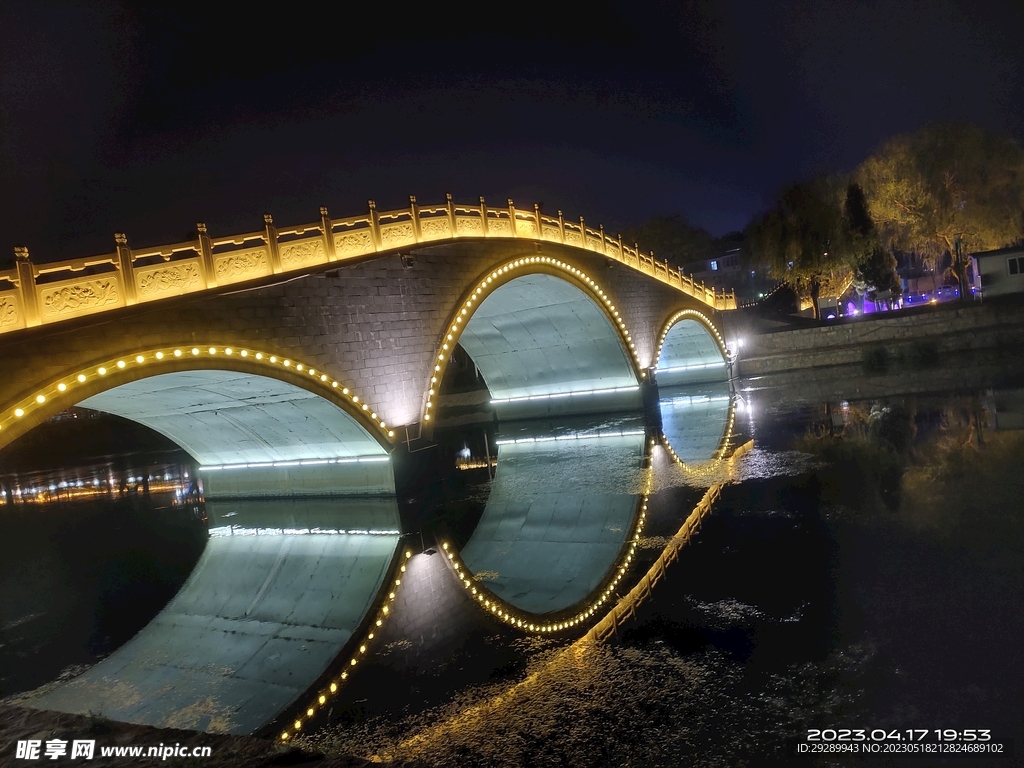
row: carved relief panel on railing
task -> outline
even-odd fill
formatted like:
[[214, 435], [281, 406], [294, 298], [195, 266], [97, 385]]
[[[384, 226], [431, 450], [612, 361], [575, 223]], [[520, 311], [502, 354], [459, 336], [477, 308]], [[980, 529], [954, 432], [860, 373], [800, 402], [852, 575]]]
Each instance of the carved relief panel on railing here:
[[205, 287], [202, 275], [202, 267], [200, 257], [134, 268], [137, 292], [139, 301], [151, 301], [166, 297], [175, 296], [200, 290]]
[[344, 258], [373, 253], [375, 249], [369, 229], [347, 231], [335, 235], [335, 247], [338, 258]]
[[516, 233], [517, 237], [530, 238], [536, 237], [536, 227], [533, 221], [525, 220], [516, 218]]
[[491, 236], [510, 237], [512, 230], [511, 223], [508, 219], [488, 218], [488, 234]]
[[483, 233], [482, 221], [477, 217], [473, 217], [460, 215], [456, 217], [456, 231], [459, 236], [481, 236]]
[[415, 244], [415, 237], [412, 222], [402, 222], [386, 225], [382, 225], [380, 230], [381, 236], [382, 248], [387, 249], [395, 248]]
[[16, 290], [0, 292], [0, 332], [11, 330], [24, 327], [25, 323], [22, 311], [20, 305], [20, 299]]
[[447, 217], [435, 217], [427, 219], [422, 217], [420, 223], [422, 240], [426, 241], [430, 240], [447, 238], [451, 236], [450, 226]]
[[218, 285], [223, 285], [270, 275], [272, 271], [267, 247], [257, 247], [237, 250], [220, 254], [214, 254], [214, 263]]
[[326, 263], [328, 259], [324, 249], [322, 238], [307, 238], [307, 239], [279, 244], [282, 267], [286, 270]]
[[124, 292], [117, 272], [107, 275], [85, 278], [75, 278], [37, 286], [37, 292], [39, 311], [43, 322], [76, 317], [117, 307], [124, 306]]

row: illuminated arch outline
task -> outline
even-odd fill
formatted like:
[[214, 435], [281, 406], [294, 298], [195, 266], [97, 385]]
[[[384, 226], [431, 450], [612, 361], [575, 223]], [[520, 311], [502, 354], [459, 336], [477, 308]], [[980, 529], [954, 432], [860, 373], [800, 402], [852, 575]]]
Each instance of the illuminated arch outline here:
[[727, 457], [734, 434], [733, 430], [735, 419], [736, 404], [734, 399], [730, 398], [729, 408], [725, 431], [724, 431], [718, 447], [712, 457], [695, 465], [688, 464], [678, 457], [666, 435], [662, 432], [660, 441], [669, 454], [688, 476], [697, 477], [704, 477], [713, 472]]
[[[292, 384], [313, 393], [338, 406], [357, 421], [386, 450], [395, 434], [360, 397], [325, 373], [289, 358], [242, 347], [207, 345], [184, 345], [152, 348], [131, 355], [113, 356], [62, 376], [38, 388], [34, 394], [22, 399], [0, 413], [0, 446], [21, 435], [11, 424], [36, 422], [92, 395], [138, 380], [162, 373], [186, 370], [207, 370], [211, 368], [263, 375]], [[391, 585], [370, 615], [369, 627], [340, 673], [336, 671], [328, 676], [313, 699], [292, 721], [292, 728], [281, 733], [281, 740], [286, 741], [335, 694], [349, 675], [348, 670], [364, 658], [377, 630], [387, 618], [411, 552], [406, 549], [391, 574]]]
[[[316, 716], [337, 693], [349, 676], [349, 670], [366, 657], [369, 645], [390, 614], [390, 608], [402, 583], [402, 576], [407, 570], [406, 563], [412, 556], [411, 550], [406, 550], [397, 559], [397, 567], [392, 567], [381, 590], [387, 592], [383, 600], [378, 602], [374, 616], [357, 647], [351, 640], [346, 647], [354, 648], [348, 661], [332, 664], [333, 671], [329, 671], [314, 687], [319, 690], [305, 708], [293, 706], [285, 710], [280, 717], [263, 728], [262, 732], [273, 732], [286, 715], [289, 709], [296, 713], [293, 721], [289, 717], [290, 726], [279, 733], [280, 741], [285, 742], [300, 732], [305, 722]], [[341, 653], [339, 660], [345, 655]]]
[[[321, 397], [342, 409], [388, 452], [393, 446], [394, 432], [363, 399], [328, 374], [287, 357], [243, 347], [216, 345], [192, 345], [164, 345], [126, 355], [113, 356], [58, 377], [0, 411], [0, 447], [4, 446], [48, 417], [91, 396], [127, 383], [163, 373], [187, 370], [220, 369], [266, 376], [292, 384]], [[18, 429], [19, 424], [29, 424], [25, 429]]]
[[628, 358], [638, 382], [647, 376], [639, 360], [637, 351], [624, 322], [612, 301], [596, 282], [583, 271], [560, 259], [538, 255], [525, 256], [510, 260], [484, 274], [474, 288], [468, 289], [459, 300], [454, 311], [449, 317], [436, 347], [438, 351], [426, 390], [425, 405], [422, 414], [423, 422], [429, 422], [439, 386], [452, 351], [473, 314], [473, 308], [494, 291], [515, 278], [530, 274], [548, 274], [561, 278], [583, 290], [603, 312], [617, 332], [624, 349], [628, 349]]
[[665, 341], [670, 330], [679, 322], [685, 319], [693, 320], [704, 326], [719, 349], [724, 361], [728, 361], [728, 351], [724, 340], [718, 330], [707, 315], [697, 310], [685, 309], [673, 314], [664, 325], [660, 334], [652, 367], [657, 368]]

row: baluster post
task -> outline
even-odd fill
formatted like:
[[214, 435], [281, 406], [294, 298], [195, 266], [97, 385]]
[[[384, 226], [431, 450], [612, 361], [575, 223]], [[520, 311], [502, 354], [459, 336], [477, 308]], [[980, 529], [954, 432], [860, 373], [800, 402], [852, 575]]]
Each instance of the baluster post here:
[[368, 199], [369, 219], [369, 224], [371, 232], [371, 239], [375, 250], [380, 250], [382, 241], [381, 240], [379, 219], [379, 215], [377, 211], [375, 201]]
[[207, 225], [201, 222], [196, 224], [198, 243], [198, 248], [201, 257], [202, 271], [204, 278], [206, 288], [213, 288], [217, 286], [217, 281], [215, 267], [212, 252], [212, 244], [207, 231]]
[[417, 244], [422, 241], [422, 233], [420, 221], [419, 207], [418, 207], [415, 195], [409, 195], [410, 209], [410, 217], [412, 224], [414, 240]]
[[272, 214], [266, 213], [263, 215], [265, 227], [264, 239], [268, 247], [269, 253], [269, 257], [273, 273], [278, 274], [283, 271], [278, 244], [277, 228], [273, 226]]
[[565, 236], [565, 225], [564, 220], [563, 211], [559, 209], [557, 213], [558, 213], [558, 220], [560, 236], [561, 241], [564, 245], [566, 239]]
[[536, 239], [543, 240], [543, 232], [540, 205], [539, 203], [534, 203], [534, 218]]
[[22, 311], [25, 319], [25, 327], [31, 327], [40, 325], [41, 321], [38, 305], [34, 268], [29, 256], [28, 248], [23, 246], [15, 246], [14, 249]]
[[619, 258], [624, 264], [626, 261], [624, 251], [623, 242], [621, 233], [617, 235]]
[[488, 218], [486, 205], [484, 196], [479, 196], [479, 207], [482, 224], [482, 232], [485, 237], [488, 235]]
[[446, 193], [446, 208], [450, 230], [450, 235], [452, 238], [456, 237], [457, 232], [456, 227], [456, 220], [454, 204], [451, 193]]
[[508, 209], [511, 225], [511, 229], [512, 237], [514, 238], [518, 237], [516, 215], [516, 210], [512, 199], [508, 197], [507, 201]]
[[327, 207], [321, 206], [319, 210], [321, 219], [321, 223], [320, 227], [324, 244], [325, 253], [329, 262], [337, 261], [337, 257], [333, 233], [333, 223], [330, 218]]
[[133, 267], [131, 251], [127, 244], [127, 239], [125, 233], [114, 233], [116, 247], [117, 263], [121, 276], [125, 294], [125, 305], [130, 306], [137, 303], [137, 293]]
[[604, 229], [603, 224], [599, 224], [599, 233], [601, 244], [601, 250], [603, 254], [607, 255], [607, 246], [606, 237]]
[[588, 249], [587, 240], [587, 235], [584, 217], [581, 215], [579, 218], [581, 233], [582, 242], [581, 244], [584, 249]]

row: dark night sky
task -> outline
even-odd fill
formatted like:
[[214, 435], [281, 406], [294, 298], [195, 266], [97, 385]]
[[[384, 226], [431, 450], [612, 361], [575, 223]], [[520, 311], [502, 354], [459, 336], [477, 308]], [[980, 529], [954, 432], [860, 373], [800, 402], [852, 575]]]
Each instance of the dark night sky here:
[[277, 13], [265, 14], [252, 2], [227, 15], [217, 3], [0, 0], [0, 254], [25, 243], [39, 262], [111, 251], [115, 229], [138, 245], [181, 240], [202, 219], [215, 235], [258, 229], [266, 210], [282, 225], [313, 221], [321, 204], [337, 218], [362, 211], [370, 197], [382, 208], [402, 206], [412, 192], [423, 202], [441, 201], [446, 190], [465, 202], [484, 194], [493, 205], [512, 197], [522, 207], [538, 201], [616, 230], [656, 215], [683, 213], [717, 235], [742, 227], [787, 181], [825, 170], [850, 170], [887, 137], [938, 120], [970, 121], [1024, 139], [1024, 2], [915, 2], [694, 2], [632, 3], [597, 0], [584, 12], [544, 3], [418, 3], [415, 15], [368, 3], [282, 3]]

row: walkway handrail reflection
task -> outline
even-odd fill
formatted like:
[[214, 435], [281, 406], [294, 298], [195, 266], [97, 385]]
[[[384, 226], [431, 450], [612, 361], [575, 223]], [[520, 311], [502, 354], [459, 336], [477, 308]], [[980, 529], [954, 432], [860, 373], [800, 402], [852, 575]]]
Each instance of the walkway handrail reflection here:
[[369, 200], [367, 213], [332, 221], [323, 207], [319, 222], [277, 229], [270, 214], [265, 214], [262, 230], [211, 239], [204, 223], [198, 223], [195, 240], [139, 249], [129, 248], [126, 234], [116, 233], [114, 253], [34, 265], [26, 247], [15, 247], [15, 267], [0, 271], [0, 334], [171, 297], [288, 274], [298, 276], [311, 268], [418, 245], [467, 238], [502, 238], [554, 242], [604, 255], [667, 285], [717, 310], [736, 309], [735, 291], [719, 291], [640, 250], [606, 234], [602, 225], [595, 229], [586, 225], [582, 216], [577, 221], [543, 215], [539, 205], [520, 211], [509, 198], [506, 207], [487, 207], [482, 196], [477, 204], [456, 204], [449, 193], [444, 204], [421, 207], [411, 195], [409, 208], [378, 212], [374, 202]]
[[[619, 627], [628, 620], [635, 617], [637, 608], [652, 594], [653, 587], [665, 576], [668, 566], [677, 559], [679, 553], [699, 530], [702, 520], [711, 512], [713, 505], [718, 499], [725, 483], [717, 483], [709, 488], [682, 525], [678, 532], [671, 538], [660, 556], [632, 590], [618, 601], [605, 617], [592, 627], [583, 639], [594, 642], [605, 642], [615, 635]], [[753, 441], [749, 441], [736, 449], [730, 458], [730, 462], [739, 458], [753, 447]]]

